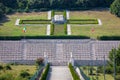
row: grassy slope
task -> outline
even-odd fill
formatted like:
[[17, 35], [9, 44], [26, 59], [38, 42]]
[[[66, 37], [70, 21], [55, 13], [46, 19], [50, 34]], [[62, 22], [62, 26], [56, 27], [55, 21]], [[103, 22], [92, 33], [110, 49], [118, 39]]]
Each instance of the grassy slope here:
[[[47, 19], [47, 13], [45, 12], [41, 12], [39, 13], [18, 13], [11, 15], [7, 15], [7, 18], [9, 19], [0, 22], [1, 26], [0, 24], [0, 36], [19, 36], [24, 35], [22, 31], [23, 27], [19, 27], [14, 25], [17, 18], [24, 19]], [[32, 36], [42, 35], [46, 35], [46, 25], [42, 27], [41, 26], [31, 27], [33, 26], [29, 27], [31, 26], [26, 26], [27, 28], [27, 33], [25, 33], [25, 35]]]
[[[81, 68], [85, 74], [91, 78], [92, 78], [92, 76], [88, 75], [88, 68], [87, 70], [88, 67], [85, 68], [87, 69], [83, 69], [83, 67], [81, 67]], [[108, 74], [105, 75], [106, 79], [107, 80], [113, 80], [113, 79], [112, 75]], [[104, 80], [104, 75], [100, 73], [97, 75], [99, 75], [98, 78], [98, 80]], [[97, 79], [96, 78], [96, 75], [94, 75], [93, 78]], [[95, 69], [94, 72], [93, 70], [94, 74], [96, 74], [96, 73]]]
[[16, 79], [18, 77], [21, 71], [26, 71], [27, 69], [27, 73], [28, 71], [31, 75], [32, 76], [36, 71], [36, 66], [28, 65], [15, 65], [17, 66], [13, 65], [11, 66], [12, 68], [12, 70], [7, 70], [3, 72], [4, 71], [0, 71], [0, 73], [1, 75], [9, 73], [10, 74], [12, 74]]
[[[103, 10], [99, 11], [101, 10], [96, 11], [98, 10], [94, 10], [92, 11], [79, 11], [81, 12], [75, 11], [70, 13], [70, 19], [88, 19], [93, 18], [91, 19], [96, 18], [97, 18], [101, 19], [103, 24], [102, 26], [98, 26], [98, 25], [96, 26], [78, 26], [72, 25], [72, 34], [75, 35], [84, 35], [94, 37], [106, 35], [107, 36], [120, 36], [120, 18], [117, 17], [113, 15], [107, 10]], [[94, 27], [95, 31], [96, 32], [92, 33], [91, 32], [92, 27]]]

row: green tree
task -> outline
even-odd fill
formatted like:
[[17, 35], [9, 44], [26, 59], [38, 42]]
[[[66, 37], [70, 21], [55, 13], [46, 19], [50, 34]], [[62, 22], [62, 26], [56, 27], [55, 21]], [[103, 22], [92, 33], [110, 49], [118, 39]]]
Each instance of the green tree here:
[[119, 17], [120, 17], [120, 0], [116, 0], [111, 4], [110, 9], [111, 13]]

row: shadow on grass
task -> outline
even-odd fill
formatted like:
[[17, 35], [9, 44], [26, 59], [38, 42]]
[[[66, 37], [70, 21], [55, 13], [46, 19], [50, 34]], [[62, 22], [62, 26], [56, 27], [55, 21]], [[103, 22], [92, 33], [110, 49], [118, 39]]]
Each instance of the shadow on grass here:
[[4, 14], [0, 20], [0, 26], [3, 26], [3, 24], [10, 21], [8, 17], [5, 15]]

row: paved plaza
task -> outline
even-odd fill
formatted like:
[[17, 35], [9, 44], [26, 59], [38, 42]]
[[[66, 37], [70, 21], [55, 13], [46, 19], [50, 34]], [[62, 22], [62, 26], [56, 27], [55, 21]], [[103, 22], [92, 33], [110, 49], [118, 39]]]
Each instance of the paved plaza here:
[[49, 74], [48, 72], [47, 80], [72, 80], [72, 76], [70, 72], [68, 67], [66, 66], [51, 66], [50, 69]]

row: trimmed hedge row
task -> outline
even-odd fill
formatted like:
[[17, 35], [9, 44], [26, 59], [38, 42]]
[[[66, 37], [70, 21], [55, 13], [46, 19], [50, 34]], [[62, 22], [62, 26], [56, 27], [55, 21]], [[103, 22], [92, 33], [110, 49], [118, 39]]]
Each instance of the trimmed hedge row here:
[[64, 27], [64, 33], [67, 34], [67, 24], [65, 22]]
[[53, 9], [51, 12], [51, 17], [54, 17], [55, 13], [55, 11]]
[[100, 36], [96, 38], [99, 40], [120, 40], [120, 36]]
[[[28, 39], [90, 39], [90, 37], [86, 36], [79, 36], [81, 35], [77, 36], [67, 36], [69, 35], [61, 36], [56, 36], [50, 35], [52, 36], [0, 36], [0, 40], [15, 40]], [[120, 40], [120, 36], [100, 36], [96, 38], [99, 40]]]
[[63, 15], [66, 20], [66, 10], [64, 10]]
[[75, 71], [74, 68], [70, 62], [69, 64], [69, 68], [73, 78], [73, 80], [80, 80], [79, 76], [78, 75]]
[[97, 19], [70, 19], [67, 21], [97, 21]]
[[98, 21], [96, 20], [68, 20], [67, 23], [70, 24], [98, 24]]
[[55, 34], [54, 33], [54, 25], [55, 24], [51, 23], [50, 34], [51, 35]]
[[20, 20], [19, 24], [50, 24], [50, 20], [44, 20], [40, 19], [42, 20]]
[[62, 36], [56, 36], [50, 35], [52, 36], [24, 36], [26, 37], [22, 36], [2, 36], [1, 35], [0, 40], [15, 40], [28, 39], [90, 39], [90, 37], [86, 36], [66, 36], [68, 35]]
[[50, 67], [49, 63], [48, 63], [45, 68], [44, 73], [42, 75], [40, 80], [46, 80], [48, 72]]

